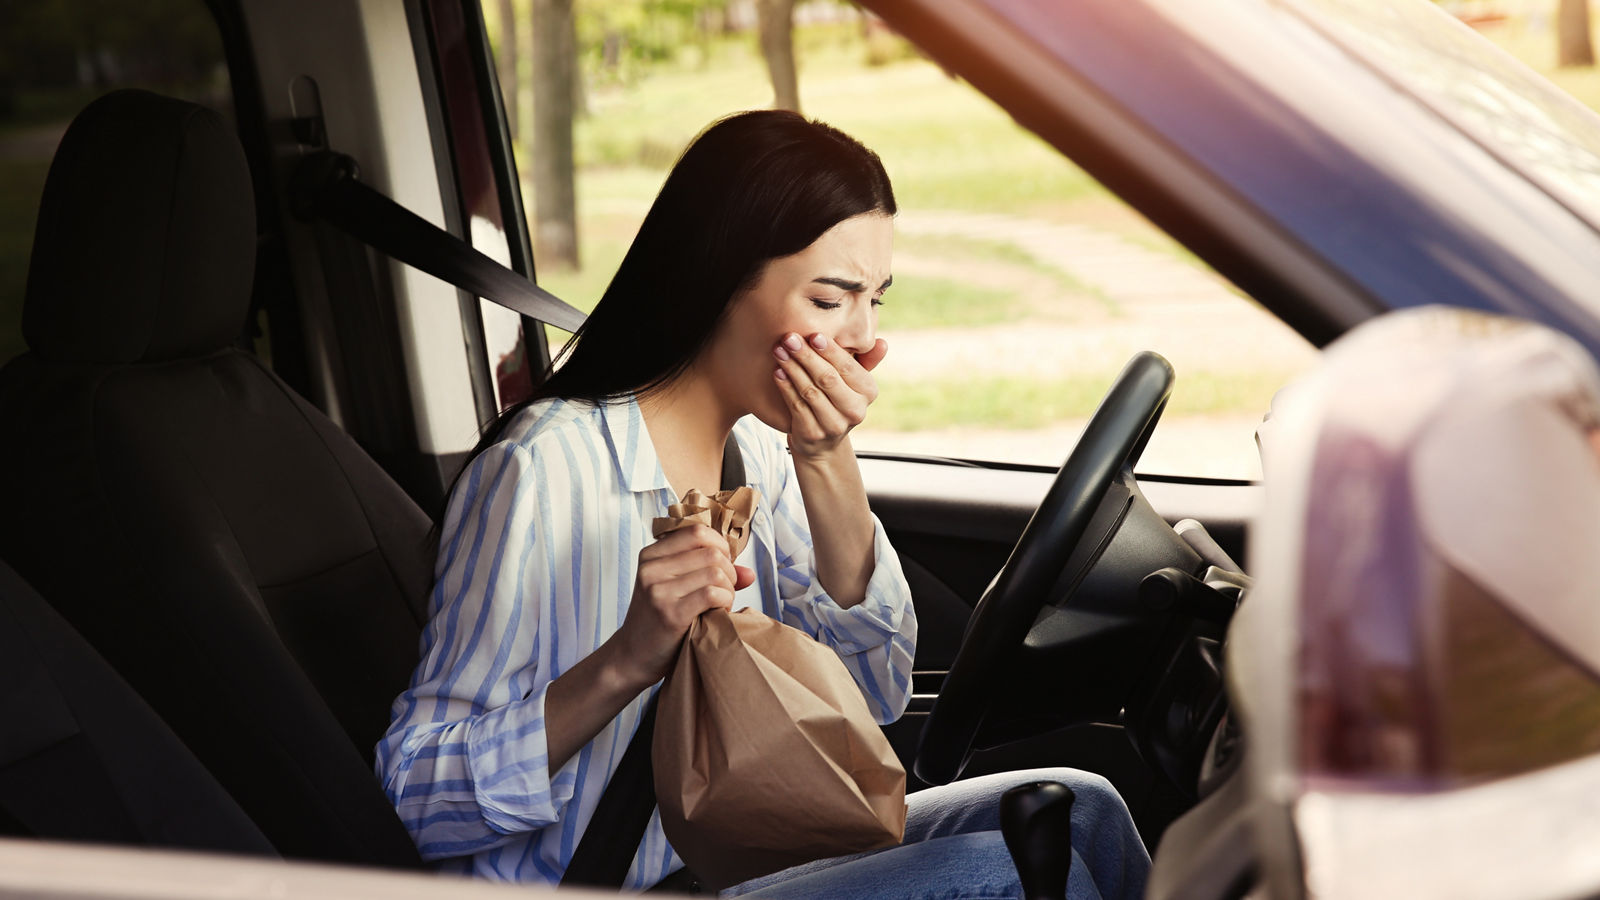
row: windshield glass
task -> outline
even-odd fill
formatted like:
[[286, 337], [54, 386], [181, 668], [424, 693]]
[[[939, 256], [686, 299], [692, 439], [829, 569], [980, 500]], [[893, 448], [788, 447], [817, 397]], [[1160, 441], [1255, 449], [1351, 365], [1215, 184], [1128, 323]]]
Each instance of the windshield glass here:
[[1600, 116], [1431, 3], [1384, 0], [1288, 0], [1286, 6], [1507, 161], [1594, 226], [1600, 226]]

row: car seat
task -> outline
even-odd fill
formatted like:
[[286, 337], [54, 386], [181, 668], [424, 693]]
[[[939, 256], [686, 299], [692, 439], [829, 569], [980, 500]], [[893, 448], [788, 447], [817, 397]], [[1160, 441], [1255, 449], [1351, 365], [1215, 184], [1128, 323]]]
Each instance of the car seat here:
[[372, 749], [387, 725], [389, 706], [414, 667], [431, 573], [430, 520], [348, 436], [235, 343], [245, 324], [252, 285], [256, 223], [249, 171], [237, 139], [221, 116], [198, 106], [140, 91], [119, 91], [85, 107], [62, 139], [43, 191], [26, 292], [22, 327], [29, 350], [0, 370], [0, 483], [5, 494], [0, 552], [167, 721], [284, 856], [415, 867], [419, 856], [372, 773]]
[[7, 726], [0, 734], [0, 834], [276, 856], [271, 843], [145, 702], [9, 567], [0, 562], [0, 718]]
[[1360, 327], [1328, 348], [1319, 369], [1281, 394], [1261, 435], [1267, 501], [1252, 538], [1253, 589], [1235, 617], [1227, 655], [1231, 690], [1249, 748], [1245, 763], [1258, 853], [1269, 896], [1512, 898], [1594, 896], [1600, 889], [1600, 655], [1600, 376], [1592, 356], [1565, 335], [1525, 322], [1458, 309], [1426, 308], [1390, 314]]

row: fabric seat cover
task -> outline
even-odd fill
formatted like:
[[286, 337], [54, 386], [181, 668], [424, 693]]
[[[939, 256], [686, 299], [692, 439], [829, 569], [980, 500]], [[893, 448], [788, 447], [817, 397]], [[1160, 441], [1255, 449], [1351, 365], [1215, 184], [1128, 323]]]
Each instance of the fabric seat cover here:
[[431, 567], [428, 518], [347, 435], [249, 355], [232, 346], [247, 316], [254, 260], [255, 216], [249, 173], [238, 141], [222, 117], [204, 108], [144, 92], [122, 90], [83, 110], [63, 139], [44, 188], [22, 321], [29, 350], [0, 371], [0, 470], [5, 500], [0, 555], [9, 560], [168, 722], [284, 855], [395, 866], [419, 865], [415, 849], [371, 772], [372, 749], [387, 724], [388, 707], [414, 667]]
[[145, 702], [11, 568], [0, 563], [0, 719], [8, 724], [0, 734], [0, 834], [277, 856], [270, 842]]

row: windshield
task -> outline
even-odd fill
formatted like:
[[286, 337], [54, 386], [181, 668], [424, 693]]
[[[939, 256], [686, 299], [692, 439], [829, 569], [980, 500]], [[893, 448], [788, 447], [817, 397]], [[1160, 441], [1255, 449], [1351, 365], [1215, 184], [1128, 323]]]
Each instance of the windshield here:
[[1594, 226], [1600, 228], [1600, 116], [1431, 3], [1395, 3], [1390, 0], [1287, 0], [1285, 6], [1503, 159]]

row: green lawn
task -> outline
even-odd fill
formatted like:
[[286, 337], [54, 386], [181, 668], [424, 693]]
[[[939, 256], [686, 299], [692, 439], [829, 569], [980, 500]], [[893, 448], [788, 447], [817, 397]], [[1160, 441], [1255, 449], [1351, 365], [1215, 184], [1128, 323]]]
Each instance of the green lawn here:
[[[851, 29], [820, 28], [801, 31], [801, 96], [807, 115], [826, 121], [861, 139], [881, 156], [893, 179], [900, 208], [1006, 212], [1021, 215], [1052, 212], [1085, 198], [1105, 199], [1103, 188], [967, 85], [946, 76], [938, 67], [913, 55], [881, 66], [868, 66], [866, 46]], [[659, 69], [632, 86], [593, 89], [588, 97], [589, 113], [576, 127], [582, 270], [573, 272], [541, 270], [540, 283], [581, 308], [590, 308], [613, 273], [669, 166], [699, 130], [729, 112], [767, 106], [772, 98], [763, 67], [749, 40], [716, 43], [705, 62]], [[1000, 321], [1021, 307], [990, 287], [949, 279], [915, 278], [912, 285], [929, 308], [886, 313], [901, 327], [925, 327], [958, 323], [951, 313], [964, 307], [979, 322]], [[1034, 269], [1039, 266], [1014, 248], [973, 245], [960, 253]], [[900, 276], [894, 294], [911, 298]]]
[[[1049, 146], [1020, 127], [989, 100], [925, 60], [911, 58], [876, 67], [866, 65], [864, 44], [849, 30], [828, 29], [804, 43], [801, 61], [801, 95], [806, 114], [833, 124], [860, 139], [882, 157], [894, 180], [901, 206], [935, 209], [1000, 210], [1021, 214], [1087, 195], [1103, 195], [1104, 189]], [[717, 45], [708, 63], [659, 70], [632, 87], [597, 89], [589, 97], [590, 115], [578, 123], [576, 139], [581, 176], [580, 197], [601, 201], [618, 196], [648, 200], [660, 178], [693, 136], [715, 119], [734, 111], [765, 107], [772, 99], [765, 72], [749, 41], [737, 40]], [[657, 173], [654, 179], [640, 177], [639, 169]]]
[[[801, 95], [807, 114], [836, 125], [877, 150], [891, 174], [902, 210], [944, 210], [1085, 222], [1202, 268], [1199, 259], [1129, 211], [1092, 179], [963, 83], [915, 56], [876, 68], [865, 63], [865, 47], [848, 32], [818, 32], [803, 40]], [[702, 126], [730, 110], [763, 106], [771, 99], [760, 61], [745, 43], [715, 46], [707, 64], [657, 73], [630, 88], [599, 92], [591, 97], [592, 115], [579, 125], [580, 199], [585, 219], [585, 268], [582, 272], [550, 275], [546, 283], [581, 306], [602, 289], [669, 164]], [[1102, 397], [1105, 379], [1087, 375], [1045, 380], [973, 375], [901, 382], [886, 374], [872, 424], [887, 431], [951, 427], [1033, 428], [1087, 416]], [[896, 284], [881, 312], [881, 327], [895, 333], [999, 323], [1037, 316], [1039, 304], [988, 277], [935, 277], [896, 267]], [[964, 263], [1006, 282], [1029, 279], [1057, 293], [1096, 296], [1092, 290], [1006, 241], [903, 235], [897, 239], [897, 257], [939, 259], [946, 270]], [[1169, 409], [1171, 415], [1254, 412], [1293, 372], [1185, 372]], [[1600, 70], [1563, 71], [1553, 69], [1553, 36], [1529, 34], [1516, 23], [1486, 32], [1490, 38], [1585, 102], [1600, 107]]]
[[[880, 154], [894, 181], [901, 210], [987, 213], [1089, 224], [1199, 267], [1201, 261], [1138, 217], [1079, 168], [1017, 124], [981, 94], [891, 38], [878, 37], [876, 66], [869, 61], [869, 48], [853, 26], [812, 26], [798, 30], [804, 112], [853, 134]], [[628, 84], [591, 87], [576, 131], [583, 268], [573, 271], [540, 270], [540, 282], [581, 309], [590, 309], [603, 292], [671, 163], [700, 129], [729, 111], [765, 107], [772, 99], [766, 73], [750, 36], [713, 42]], [[947, 235], [900, 235], [896, 241], [897, 260], [937, 262], [926, 270], [896, 265], [896, 282], [881, 311], [881, 328], [896, 334], [1063, 317], [1063, 296], [1085, 300], [1102, 314], [1119, 312], [1109, 298], [1006, 240]], [[1025, 428], [1088, 415], [1105, 387], [1100, 379], [1073, 377], [1046, 381], [965, 375], [945, 381], [885, 382], [884, 398], [874, 409], [874, 425], [895, 430], [960, 425]], [[0, 362], [22, 350], [19, 322], [36, 201], [48, 165], [44, 161], [0, 159]], [[1555, 70], [1553, 34], [1513, 20], [1482, 33], [1585, 103], [1600, 109], [1600, 69]], [[1184, 373], [1171, 412], [1220, 413], [1255, 407], [1286, 373], [1213, 374]], [[18, 122], [45, 121], [82, 102], [82, 97], [30, 98]]]
[[[1030, 273], [1052, 287], [1050, 300], [1058, 300], [1062, 294], [1081, 295], [1093, 298], [1109, 312], [1117, 312], [1115, 302], [1094, 286], [1083, 283], [1061, 268], [1044, 263], [1016, 244], [998, 239], [981, 239], [949, 234], [896, 236], [896, 253], [917, 257], [934, 257], [959, 263], [976, 264], [997, 263], [1017, 273]], [[902, 322], [900, 327], [931, 327]], [[1028, 308], [1023, 304], [1015, 304], [1018, 310]], [[971, 284], [981, 284], [980, 280], [974, 279]]]
[[[1067, 420], [1087, 418], [1102, 400], [1111, 380], [1111, 373], [1044, 380], [1012, 376], [970, 377], [940, 381], [899, 379], [886, 375], [879, 379], [881, 392], [870, 413], [870, 425], [888, 431], [916, 431], [951, 427], [1036, 428]], [[1295, 373], [1283, 372], [1218, 373], [1186, 371], [1178, 381], [1165, 414], [1174, 416], [1219, 414], [1262, 409], [1262, 397], [1269, 397]]]
[[887, 333], [938, 327], [963, 327], [995, 324], [1016, 319], [1026, 309], [1024, 300], [1012, 291], [987, 288], [956, 279], [912, 274], [896, 275], [894, 285], [885, 295], [878, 326]]

